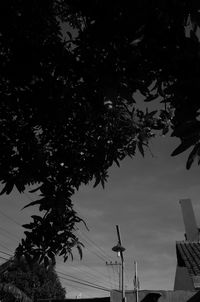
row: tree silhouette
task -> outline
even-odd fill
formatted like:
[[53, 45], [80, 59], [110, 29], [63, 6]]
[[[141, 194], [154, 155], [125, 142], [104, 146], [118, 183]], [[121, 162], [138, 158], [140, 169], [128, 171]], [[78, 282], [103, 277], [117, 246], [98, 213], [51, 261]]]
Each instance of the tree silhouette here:
[[[199, 139], [200, 127], [198, 117], [199, 103], [198, 99], [200, 86], [199, 81], [200, 64], [199, 45], [199, 1], [161, 0], [112, 1], [98, 0], [72, 0], [35, 0], [28, 3], [24, 0], [1, 1], [0, 8], [0, 71], [1, 75], [0, 90], [0, 124], [1, 128], [0, 141], [1, 150], [0, 163], [0, 180], [5, 184], [2, 193], [10, 193], [15, 185], [21, 193], [27, 185], [37, 184], [42, 197], [28, 205], [39, 205], [41, 216], [32, 216], [33, 221], [26, 226], [26, 239], [22, 241], [17, 250], [17, 255], [25, 254], [30, 258], [44, 260], [46, 264], [58, 254], [63, 254], [65, 261], [75, 245], [81, 254], [81, 244], [73, 231], [81, 219], [74, 210], [71, 197], [80, 186], [94, 180], [94, 186], [105, 183], [108, 176], [108, 169], [113, 163], [117, 164], [127, 156], [134, 156], [137, 149], [144, 155], [149, 140], [160, 130], [164, 135], [172, 128], [172, 135], [180, 138], [181, 144], [171, 155], [176, 155], [193, 146], [186, 165], [189, 169], [196, 156], [199, 164]], [[155, 111], [149, 112], [138, 101], [137, 95], [142, 96], [145, 102], [160, 101]]]
[[25, 260], [26, 259], [21, 258], [20, 260], [15, 259], [7, 261], [10, 263], [7, 270], [2, 273], [0, 277], [0, 296], [3, 301], [16, 301], [17, 297], [21, 301], [20, 299], [24, 299], [24, 301], [36, 301], [39, 299], [65, 299], [65, 290], [62, 286], [56, 273], [53, 266], [51, 265], [47, 268], [44, 267], [44, 264], [35, 263], [30, 266]]

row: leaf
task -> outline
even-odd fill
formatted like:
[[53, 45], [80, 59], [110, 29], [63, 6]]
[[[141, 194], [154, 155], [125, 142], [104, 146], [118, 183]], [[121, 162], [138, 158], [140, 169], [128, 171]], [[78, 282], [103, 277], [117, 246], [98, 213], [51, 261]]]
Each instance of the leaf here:
[[73, 258], [73, 254], [70, 250], [69, 253], [70, 257], [71, 255], [71, 259], [73, 262], [74, 256]]
[[133, 102], [131, 103], [135, 103], [135, 100], [133, 98], [133, 92], [129, 90], [127, 90], [129, 89], [125, 87], [121, 87], [119, 91], [120, 96], [128, 101]]
[[68, 255], [65, 255], [64, 257], [64, 261], [65, 263], [68, 259]]
[[43, 199], [41, 199], [39, 200], [33, 201], [22, 208], [22, 210], [30, 206], [37, 205], [37, 204], [41, 204]]
[[40, 253], [39, 252], [35, 252], [33, 256], [33, 262], [38, 262], [38, 261], [40, 257]]
[[159, 94], [154, 94], [156, 95], [151, 95], [147, 96], [144, 100], [144, 102], [150, 102], [157, 99], [159, 96]]
[[183, 124], [182, 124], [175, 128], [171, 135], [172, 137], [176, 136], [177, 137], [181, 137], [186, 138], [191, 136], [192, 134], [194, 137], [195, 132], [196, 134], [200, 132], [200, 122], [198, 121], [188, 121]]
[[42, 186], [42, 185], [34, 189], [29, 191], [31, 193], [33, 193], [39, 190]]
[[9, 181], [9, 182], [6, 183], [6, 184], [0, 193], [0, 195], [3, 195], [4, 193], [9, 194], [12, 190], [14, 186], [14, 182]]
[[140, 140], [137, 144], [139, 150], [143, 157], [144, 157], [144, 153], [143, 144]]
[[[30, 236], [31, 232], [25, 231], [24, 230], [24, 235], [25, 233], [26, 237]], [[22, 244], [25, 244], [25, 242], [23, 238], [22, 240]]]
[[120, 166], [120, 164], [117, 158], [115, 158], [114, 161], [117, 165], [119, 168]]
[[63, 248], [59, 254], [59, 256], [64, 255], [66, 252], [66, 248]]
[[45, 268], [47, 268], [49, 264], [49, 258], [46, 256], [44, 256], [44, 264]]
[[147, 119], [151, 118], [159, 111], [155, 110], [154, 111], [147, 113], [145, 117]]
[[96, 178], [95, 182], [93, 186], [94, 188], [101, 182], [101, 178], [100, 175], [96, 175], [95, 178]]
[[52, 251], [48, 251], [47, 254], [49, 258], [54, 259], [55, 257], [54, 253]]
[[31, 264], [32, 260], [32, 258], [29, 253], [26, 252], [24, 255], [26, 260], [28, 264]]
[[83, 254], [81, 245], [78, 244], [77, 247], [80, 257], [81, 261], [82, 260]]
[[162, 135], [164, 135], [168, 133], [169, 131], [169, 127], [168, 126], [164, 127], [164, 128], [162, 132]]
[[21, 226], [27, 229], [33, 229], [34, 225], [35, 224], [32, 223], [28, 224], [24, 224]]
[[175, 156], [185, 151], [193, 145], [196, 141], [196, 138], [195, 141], [193, 139], [189, 139], [191, 140], [184, 141], [172, 152], [171, 156]]
[[196, 144], [193, 149], [189, 156], [186, 164], [186, 168], [189, 169], [190, 169], [191, 166], [194, 161], [194, 160], [198, 154], [198, 152], [200, 148], [200, 144]]
[[66, 34], [69, 36], [70, 40], [72, 40], [72, 36], [71, 32], [67, 31], [66, 30]]
[[19, 182], [15, 182], [15, 185], [20, 193], [23, 192], [24, 192], [25, 188], [25, 185], [24, 184]]
[[43, 218], [41, 216], [35, 215], [30, 216], [35, 220], [41, 222], [43, 222]]
[[101, 184], [104, 190], [105, 187], [105, 184], [106, 180], [102, 178], [101, 180]]

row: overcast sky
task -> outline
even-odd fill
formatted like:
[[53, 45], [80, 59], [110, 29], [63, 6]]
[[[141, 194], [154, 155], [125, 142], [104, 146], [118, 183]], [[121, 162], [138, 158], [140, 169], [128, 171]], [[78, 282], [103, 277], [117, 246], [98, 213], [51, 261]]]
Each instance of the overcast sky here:
[[[178, 144], [177, 140], [170, 138], [160, 137], [151, 142], [151, 149], [153, 156], [149, 151], [144, 158], [138, 153], [134, 159], [127, 159], [122, 162], [120, 167], [111, 167], [109, 180], [105, 189], [88, 186], [82, 187], [78, 193], [73, 197], [74, 204], [81, 217], [85, 218], [89, 229], [88, 232], [82, 224], [79, 231], [80, 238], [85, 244], [83, 260], [80, 261], [76, 252], [74, 261], [69, 260], [65, 265], [60, 258], [57, 265], [58, 271], [80, 279], [80, 282], [88, 281], [99, 286], [107, 288], [118, 288], [118, 277], [117, 266], [106, 265], [106, 261], [120, 261], [112, 250], [113, 246], [117, 244], [116, 224], [120, 225], [122, 243], [125, 248], [126, 282], [127, 289], [133, 289], [134, 260], [138, 261], [138, 267], [141, 289], [173, 289], [176, 264], [175, 241], [184, 239], [184, 229], [179, 200], [183, 198], [191, 198], [198, 224], [200, 219], [200, 177], [200, 170], [195, 163], [189, 172], [185, 168], [185, 163], [187, 156], [187, 152], [180, 156], [173, 158], [169, 155]], [[21, 210], [24, 204], [35, 199], [34, 195], [28, 193], [21, 195], [15, 190], [10, 196], [1, 196], [0, 221], [0, 246], [1, 252], [12, 254], [23, 231], [19, 224], [27, 222], [32, 213], [30, 209]], [[71, 281], [72, 277], [62, 275], [65, 279], [61, 280], [66, 287], [69, 297], [81, 297], [106, 296], [110, 293]], [[7, 258], [6, 254], [0, 253], [0, 256]]]

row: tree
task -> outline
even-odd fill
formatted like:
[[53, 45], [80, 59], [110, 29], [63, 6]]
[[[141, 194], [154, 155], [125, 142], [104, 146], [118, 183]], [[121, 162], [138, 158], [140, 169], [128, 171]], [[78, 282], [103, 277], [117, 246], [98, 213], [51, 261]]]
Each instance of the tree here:
[[[65, 299], [65, 290], [62, 286], [55, 271], [53, 266], [51, 265], [46, 269], [43, 264], [34, 263], [31, 267], [24, 259], [19, 260], [15, 259], [16, 260], [11, 260], [8, 269], [1, 274], [0, 278], [0, 282], [2, 289], [0, 292], [0, 297], [3, 298], [3, 301], [10, 301], [8, 302], [16, 301], [17, 295], [21, 298], [22, 297], [26, 297], [27, 301], [37, 301], [37, 299], [43, 299], [47, 298], [52, 299]], [[5, 289], [9, 288], [9, 290]]]
[[17, 287], [12, 284], [8, 283], [0, 283], [0, 293], [1, 301], [4, 302], [8, 302], [6, 301], [13, 302], [11, 301], [15, 302], [17, 301], [24, 302], [32, 302], [32, 301], [29, 297], [25, 295], [23, 291], [19, 290]]
[[[147, 0], [125, 1], [85, 0], [46, 0], [42, 1], [8, 0], [0, 4], [0, 49], [0, 71], [1, 75], [0, 92], [0, 123], [1, 127], [0, 142], [1, 149], [0, 166], [0, 179], [5, 185], [1, 193], [10, 193], [15, 185], [21, 193], [27, 185], [38, 184], [42, 197], [28, 205], [39, 205], [41, 216], [32, 216], [33, 221], [24, 227], [28, 230], [17, 250], [17, 255], [27, 254], [27, 258], [44, 260], [46, 264], [58, 254], [63, 255], [65, 261], [75, 245], [81, 254], [81, 245], [74, 231], [81, 219], [74, 210], [71, 197], [80, 186], [94, 180], [94, 186], [107, 180], [109, 167], [120, 162], [127, 156], [134, 156], [137, 149], [144, 155], [149, 140], [160, 130], [165, 135], [172, 128], [172, 135], [181, 139], [181, 145], [173, 152], [173, 156], [193, 146], [187, 162], [188, 169], [195, 158], [200, 156], [199, 142], [200, 126], [198, 118], [199, 103], [198, 98], [200, 86], [199, 81], [200, 63], [198, 31], [200, 22], [198, 1], [174, 0]], [[136, 98], [137, 94], [141, 94], [145, 102], [152, 102], [156, 99], [160, 100], [157, 110], [150, 112], [143, 110]]]

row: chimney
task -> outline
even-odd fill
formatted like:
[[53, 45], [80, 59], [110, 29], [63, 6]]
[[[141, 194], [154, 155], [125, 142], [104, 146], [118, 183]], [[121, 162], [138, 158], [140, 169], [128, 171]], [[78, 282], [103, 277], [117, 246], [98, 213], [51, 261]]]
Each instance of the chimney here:
[[198, 242], [199, 237], [199, 233], [195, 217], [192, 205], [190, 199], [181, 199], [180, 202], [182, 210], [183, 219], [185, 227], [186, 239], [187, 241], [194, 242], [194, 241]]

